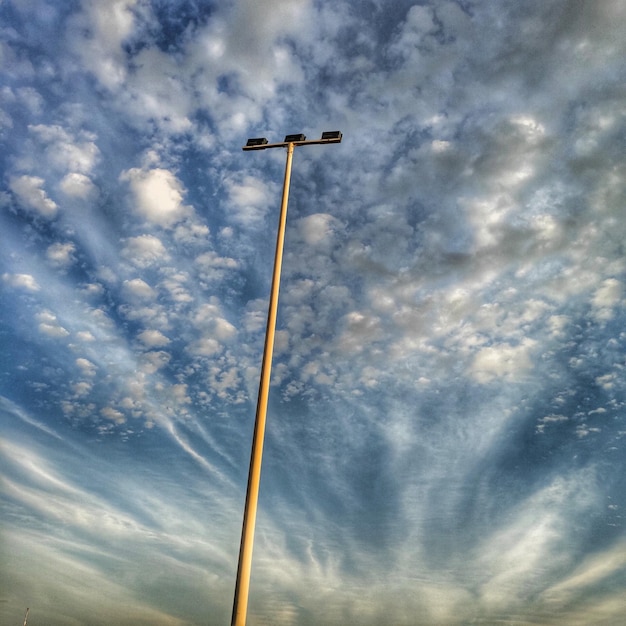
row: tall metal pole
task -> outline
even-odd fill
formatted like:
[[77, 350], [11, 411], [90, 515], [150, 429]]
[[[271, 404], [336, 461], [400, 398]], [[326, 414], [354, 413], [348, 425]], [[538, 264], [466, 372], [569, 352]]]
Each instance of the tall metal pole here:
[[262, 364], [249, 472], [236, 583], [231, 626], [246, 626], [251, 567], [258, 498], [270, 379], [278, 304], [288, 200], [294, 143], [289, 142], [287, 146], [287, 155], [275, 255], [264, 350]]

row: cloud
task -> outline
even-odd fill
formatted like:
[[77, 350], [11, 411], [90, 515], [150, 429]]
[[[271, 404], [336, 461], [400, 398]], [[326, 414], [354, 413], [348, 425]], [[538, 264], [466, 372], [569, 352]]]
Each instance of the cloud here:
[[100, 153], [94, 141], [97, 137], [90, 133], [82, 132], [82, 139], [77, 139], [63, 127], [56, 125], [49, 126], [40, 124], [29, 126], [29, 130], [46, 148], [47, 163], [62, 171], [69, 171], [72, 178], [64, 177], [65, 185], [75, 189], [77, 185], [85, 187], [85, 183], [89, 180], [84, 175], [92, 171], [99, 158]]
[[469, 374], [480, 383], [488, 383], [499, 377], [512, 381], [522, 379], [527, 372], [533, 367], [532, 354], [537, 342], [530, 339], [525, 339], [518, 345], [502, 344], [481, 348], [476, 354], [470, 367]]
[[60, 183], [61, 190], [68, 196], [81, 199], [87, 199], [93, 196], [96, 190], [95, 186], [88, 176], [81, 173], [73, 172], [65, 175]]
[[105, 418], [114, 422], [117, 424], [121, 424], [125, 423], [126, 419], [122, 412], [112, 407], [105, 407], [100, 410], [100, 412]]
[[[193, 68], [180, 65], [169, 55], [154, 47], [145, 47], [134, 56], [132, 71], [125, 82], [126, 92], [122, 95], [127, 113], [138, 126], [157, 124], [162, 132], [174, 135], [197, 132], [192, 120], [196, 103], [194, 96], [198, 93], [190, 83]], [[203, 70], [198, 68], [199, 73]]]
[[[498, 611], [504, 606], [511, 607], [512, 603], [523, 607], [533, 594], [533, 590], [543, 586], [546, 576], [552, 580], [559, 580], [571, 557], [561, 549], [562, 543], [570, 538], [566, 529], [569, 516], [578, 517], [595, 505], [596, 498], [593, 471], [578, 472], [568, 479], [557, 479], [535, 493], [523, 505], [525, 512], [520, 514], [503, 530], [494, 534], [482, 547], [482, 562], [487, 579], [480, 592], [483, 601], [492, 609]], [[547, 567], [542, 576], [538, 574], [537, 566], [542, 561]], [[575, 501], [568, 500], [573, 493], [578, 494]], [[606, 570], [606, 575], [611, 569], [610, 565]], [[563, 586], [569, 586], [566, 581]]]
[[126, 60], [122, 43], [132, 33], [134, 22], [133, 8], [137, 5], [136, 0], [115, 0], [106, 9], [96, 1], [88, 0], [82, 4], [81, 11], [77, 13], [68, 21], [67, 32], [70, 47], [83, 64], [83, 68], [94, 75], [103, 86], [112, 90], [121, 88], [127, 76]]
[[21, 176], [12, 178], [9, 183], [9, 187], [17, 197], [22, 207], [46, 218], [54, 218], [58, 211], [58, 205], [50, 198], [42, 187], [45, 181], [41, 178], [36, 176], [23, 175]]
[[36, 317], [39, 322], [39, 331], [43, 334], [53, 338], [63, 338], [69, 336], [70, 333], [64, 327], [59, 324], [55, 315], [49, 311], [44, 311], [36, 315]]
[[75, 363], [81, 371], [83, 375], [91, 377], [95, 376], [97, 368], [92, 362], [85, 358], [81, 357], [76, 359]]
[[329, 240], [332, 236], [335, 230], [340, 227], [338, 220], [329, 214], [318, 213], [302, 218], [298, 222], [298, 230], [305, 243], [310, 246], [320, 245], [324, 243], [331, 244]]
[[626, 564], [626, 547], [622, 541], [616, 545], [612, 545], [610, 550], [603, 551], [588, 557], [567, 577], [545, 591], [542, 595], [544, 600], [551, 603], [557, 603], [562, 606], [572, 599], [574, 595], [582, 589], [589, 589], [598, 584], [619, 573]]
[[592, 303], [595, 318], [599, 321], [612, 319], [614, 316], [614, 309], [618, 304], [622, 302], [623, 288], [621, 282], [613, 278], [603, 280], [602, 285], [598, 288], [593, 296]]
[[231, 339], [236, 335], [236, 328], [222, 316], [221, 306], [214, 302], [201, 305], [196, 311], [193, 320], [195, 326], [205, 331], [208, 331], [219, 340], [224, 341]]
[[2, 276], [3, 282], [14, 288], [23, 289], [27, 291], [35, 292], [40, 290], [40, 287], [35, 278], [29, 274], [14, 274], [4, 273]]
[[93, 384], [89, 382], [85, 381], [81, 381], [73, 384], [72, 389], [77, 397], [84, 397], [88, 395], [93, 389]]
[[189, 292], [186, 286], [189, 280], [189, 275], [184, 272], [177, 272], [163, 279], [160, 286], [168, 292], [171, 299], [177, 303], [190, 303], [194, 301], [194, 297]]
[[[219, 354], [224, 350], [225, 344], [231, 343], [238, 335], [237, 328], [225, 318], [222, 309], [217, 299], [213, 298], [211, 302], [203, 304], [196, 309], [192, 320], [194, 327], [198, 329], [200, 336], [188, 345], [187, 349], [190, 354], [197, 357], [211, 357]], [[219, 370], [220, 376], [224, 375], [221, 368], [226, 364], [221, 363], [219, 367], [214, 365], [213, 373], [216, 377]]]
[[219, 256], [215, 251], [208, 251], [196, 257], [195, 262], [200, 275], [204, 280], [211, 281], [219, 281], [224, 279], [225, 273], [239, 268], [239, 264], [234, 258]]
[[76, 338], [84, 342], [92, 342], [96, 340], [93, 334], [89, 331], [80, 331], [76, 333]]
[[552, 414], [543, 417], [538, 420], [536, 428], [536, 432], [541, 433], [545, 433], [546, 427], [552, 424], [556, 424], [560, 422], [565, 422], [569, 420], [569, 418], [563, 415], [557, 414]]
[[224, 182], [229, 198], [232, 209], [231, 219], [242, 224], [253, 224], [263, 218], [275, 197], [275, 185], [249, 175], [241, 177], [228, 177]]
[[55, 267], [60, 268], [68, 268], [75, 260], [74, 255], [76, 251], [76, 247], [74, 243], [70, 242], [64, 243], [57, 242], [49, 246], [46, 252], [46, 255], [51, 264]]
[[374, 342], [383, 338], [383, 336], [380, 320], [375, 316], [355, 311], [347, 314], [342, 321], [345, 329], [338, 338], [338, 347], [340, 351], [345, 354], [361, 352]]
[[124, 246], [121, 251], [122, 256], [138, 267], [143, 268], [166, 261], [170, 258], [166, 248], [160, 239], [155, 236], [146, 234], [124, 240]]
[[129, 182], [135, 199], [134, 208], [138, 214], [149, 222], [165, 228], [171, 228], [179, 222], [189, 217], [194, 213], [192, 207], [183, 204], [184, 188], [178, 179], [168, 170], [157, 168], [146, 171], [134, 168], [124, 172], [121, 176], [121, 180]]
[[195, 223], [188, 221], [177, 225], [174, 230], [174, 240], [177, 242], [189, 245], [205, 245], [208, 240], [210, 233], [210, 229], [204, 224]]
[[141, 370], [147, 374], [153, 374], [167, 365], [171, 359], [171, 355], [163, 351], [150, 351], [143, 354], [140, 363]]
[[160, 331], [152, 329], [147, 329], [138, 334], [138, 338], [144, 346], [150, 348], [161, 347], [166, 345], [170, 343], [170, 339], [165, 336]]
[[146, 282], [139, 278], [124, 281], [123, 286], [124, 291], [127, 296], [134, 300], [154, 300], [156, 296], [155, 290], [146, 283]]
[[196, 356], [206, 357], [218, 354], [223, 348], [219, 341], [212, 337], [202, 337], [189, 346], [189, 351]]

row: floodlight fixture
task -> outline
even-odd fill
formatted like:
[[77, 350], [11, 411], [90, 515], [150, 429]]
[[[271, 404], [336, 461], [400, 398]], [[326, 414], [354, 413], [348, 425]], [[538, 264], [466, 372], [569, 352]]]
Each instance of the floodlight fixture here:
[[322, 133], [321, 139], [324, 140], [330, 140], [341, 141], [342, 137], [342, 133], [339, 131], [326, 131]]
[[268, 148], [279, 148], [292, 146], [292, 147], [316, 144], [339, 143], [342, 141], [342, 133], [339, 131], [324, 131], [320, 139], [307, 140], [305, 134], [294, 134], [286, 135], [283, 142], [270, 143], [264, 138], [252, 138], [248, 139], [246, 145], [242, 147], [244, 151], [257, 150], [264, 150]]

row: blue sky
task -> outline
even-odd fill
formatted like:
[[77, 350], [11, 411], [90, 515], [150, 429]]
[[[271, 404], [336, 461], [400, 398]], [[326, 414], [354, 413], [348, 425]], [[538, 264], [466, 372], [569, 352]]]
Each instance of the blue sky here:
[[30, 606], [29, 625], [226, 625], [230, 619], [285, 152], [242, 152], [246, 138], [343, 131], [343, 143], [295, 150], [248, 620], [251, 625], [467, 625], [471, 624], [618, 625], [626, 611], [625, 367], [626, 181], [625, 4], [617, 0], [548, 2], [256, 0], [221, 2], [146, 0], [5, 1], [0, 6], [0, 166], [0, 300], [2, 467], [0, 622], [19, 623]]

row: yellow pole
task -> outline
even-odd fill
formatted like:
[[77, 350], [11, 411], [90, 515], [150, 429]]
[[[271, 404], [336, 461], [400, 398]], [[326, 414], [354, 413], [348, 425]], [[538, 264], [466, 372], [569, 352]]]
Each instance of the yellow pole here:
[[246, 622], [253, 546], [257, 509], [268, 398], [278, 304], [288, 200], [294, 144], [288, 143], [283, 189], [275, 254], [273, 274], [259, 389], [244, 514], [231, 626], [245, 626]]

